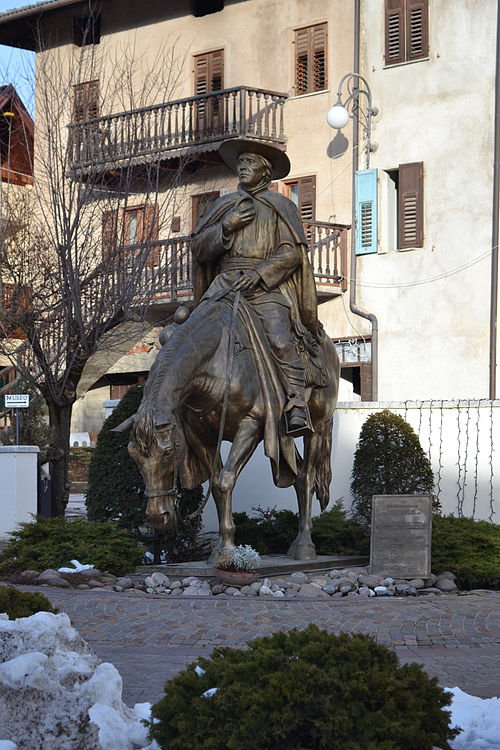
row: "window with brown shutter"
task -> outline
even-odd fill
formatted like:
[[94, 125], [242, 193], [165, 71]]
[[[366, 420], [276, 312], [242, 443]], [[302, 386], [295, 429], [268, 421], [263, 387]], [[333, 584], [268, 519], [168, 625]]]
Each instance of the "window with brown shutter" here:
[[220, 191], [213, 191], [195, 195], [192, 196], [192, 229], [194, 230], [200, 218], [210, 207], [220, 195]]
[[[224, 86], [224, 49], [194, 56], [194, 96], [201, 95], [222, 90]], [[205, 134], [216, 131], [222, 127], [223, 111], [219, 97], [211, 97], [196, 102], [195, 113], [196, 130]]]
[[114, 209], [109, 211], [104, 211], [102, 217], [102, 250], [103, 258], [105, 258], [113, 253], [117, 245], [118, 238], [117, 237], [117, 213]]
[[156, 205], [149, 203], [140, 206], [128, 207], [124, 210], [123, 219], [123, 246], [133, 246], [142, 245], [148, 243], [152, 244], [152, 248], [147, 257], [146, 265], [158, 265], [159, 259], [159, 248], [157, 243], [158, 239], [158, 218]]
[[79, 83], [73, 86], [74, 95], [73, 110], [73, 122], [83, 122], [100, 116], [99, 93], [99, 80]]
[[295, 94], [299, 95], [327, 89], [327, 23], [317, 25], [295, 30]]
[[316, 185], [316, 176], [307, 176], [284, 182], [285, 188], [285, 194], [296, 204], [302, 222], [315, 221]]
[[404, 164], [399, 166], [398, 192], [398, 247], [402, 249], [423, 246], [424, 233], [423, 228], [423, 162]]
[[[4, 310], [7, 317], [12, 316], [11, 318], [24, 318], [26, 314], [33, 309], [32, 298], [32, 289], [27, 285], [4, 282], [1, 285], [1, 292], [0, 309]], [[0, 337], [6, 336], [18, 340], [25, 340], [27, 337], [24, 328], [16, 328], [14, 324], [2, 321], [0, 328]]]
[[426, 58], [428, 54], [429, 27], [428, 20], [428, 0], [385, 0], [385, 66]]

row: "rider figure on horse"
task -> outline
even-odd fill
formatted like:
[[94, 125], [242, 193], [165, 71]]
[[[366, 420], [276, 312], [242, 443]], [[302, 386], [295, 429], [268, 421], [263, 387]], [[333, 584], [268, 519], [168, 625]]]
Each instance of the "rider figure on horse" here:
[[297, 348], [316, 354], [321, 330], [318, 326], [316, 288], [312, 269], [306, 252], [307, 242], [295, 204], [283, 195], [269, 190], [270, 181], [283, 178], [290, 172], [290, 162], [285, 153], [272, 145], [246, 139], [224, 141], [219, 148], [220, 157], [238, 174], [239, 182], [237, 192], [218, 199], [200, 219], [192, 234], [192, 248], [194, 263], [195, 304], [202, 299], [209, 299], [222, 290], [230, 288], [241, 293], [261, 320], [286, 397], [285, 411], [288, 434], [295, 436], [306, 434], [312, 427], [305, 396], [306, 381], [304, 363]]

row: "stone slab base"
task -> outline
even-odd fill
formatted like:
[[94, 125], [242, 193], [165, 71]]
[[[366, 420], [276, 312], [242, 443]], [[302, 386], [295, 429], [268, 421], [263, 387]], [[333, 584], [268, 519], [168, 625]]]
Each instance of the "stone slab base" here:
[[[363, 567], [369, 564], [369, 556], [317, 556], [316, 560], [303, 561], [290, 559], [285, 555], [262, 555], [260, 571], [262, 577], [279, 576], [296, 572], [317, 572], [350, 567]], [[208, 577], [213, 577], [213, 567], [206, 560], [172, 564], [139, 566], [135, 569], [136, 574], [150, 574], [156, 571], [161, 572], [170, 577], [180, 578], [190, 576], [195, 576], [199, 578]]]

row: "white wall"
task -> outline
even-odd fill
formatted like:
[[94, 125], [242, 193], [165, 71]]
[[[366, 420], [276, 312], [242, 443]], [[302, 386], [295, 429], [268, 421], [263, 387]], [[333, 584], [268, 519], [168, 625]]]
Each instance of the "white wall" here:
[[[380, 333], [379, 399], [479, 398], [488, 396], [489, 308], [493, 144], [493, 119], [496, 10], [495, 0], [429, 0], [430, 53], [428, 59], [384, 68], [384, 0], [362, 0], [362, 72], [367, 78], [379, 113], [373, 120], [373, 141], [379, 145], [369, 165], [381, 171], [397, 168], [399, 164], [424, 161], [424, 247], [406, 251], [393, 251], [358, 257], [358, 305], [378, 316]], [[354, 335], [345, 322], [345, 316], [339, 313], [339, 335]], [[388, 207], [380, 204], [381, 221]]]
[[13, 531], [19, 523], [32, 521], [31, 515], [37, 513], [37, 455], [40, 449], [36, 446], [0, 446], [0, 475], [2, 480], [0, 484], [0, 538], [8, 539], [9, 532]]
[[[385, 408], [403, 416], [419, 436], [422, 447], [430, 458], [435, 477], [435, 492], [442, 506], [443, 513], [468, 516], [500, 523], [500, 475], [496, 470], [498, 450], [494, 447], [500, 439], [500, 401], [492, 401], [482, 400], [364, 403], [340, 403], [335, 413], [332, 447], [332, 466], [333, 476], [330, 492], [331, 503], [341, 497], [347, 508], [352, 502], [350, 487], [353, 459], [362, 426], [370, 415]], [[293, 488], [279, 489], [273, 485], [269, 463], [260, 446], [241, 475], [234, 492], [233, 510], [250, 512], [255, 506], [285, 508], [297, 511], [297, 505]], [[214, 503], [211, 499], [204, 513], [204, 523], [207, 530], [214, 530], [217, 525]], [[313, 515], [319, 515], [319, 503], [314, 500]]]

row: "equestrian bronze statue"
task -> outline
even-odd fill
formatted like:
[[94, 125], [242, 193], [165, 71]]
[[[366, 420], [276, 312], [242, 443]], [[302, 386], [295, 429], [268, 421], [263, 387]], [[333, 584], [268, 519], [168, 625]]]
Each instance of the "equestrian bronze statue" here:
[[[311, 514], [313, 493], [324, 511], [329, 501], [332, 423], [338, 388], [339, 365], [335, 347], [318, 321], [315, 281], [307, 253], [307, 241], [294, 202], [269, 188], [271, 181], [286, 177], [291, 166], [285, 153], [272, 145], [236, 138], [220, 144], [219, 155], [239, 176], [237, 192], [220, 198], [201, 216], [192, 236], [195, 307], [187, 321], [180, 310], [173, 325], [165, 329], [160, 340], [163, 345], [151, 369], [139, 409], [121, 428], [132, 427], [129, 451], [144, 475], [149, 518], [159, 531], [172, 527], [176, 521], [177, 480], [187, 489], [208, 481], [217, 507], [219, 522], [219, 549], [233, 545], [232, 494], [237, 478], [262, 440], [276, 487], [295, 487], [299, 509], [299, 529], [287, 555], [299, 559], [314, 559], [315, 549], [311, 539]], [[222, 439], [232, 443], [228, 458], [223, 462], [219, 451]], [[294, 438], [303, 437], [303, 457], [297, 449]]]

